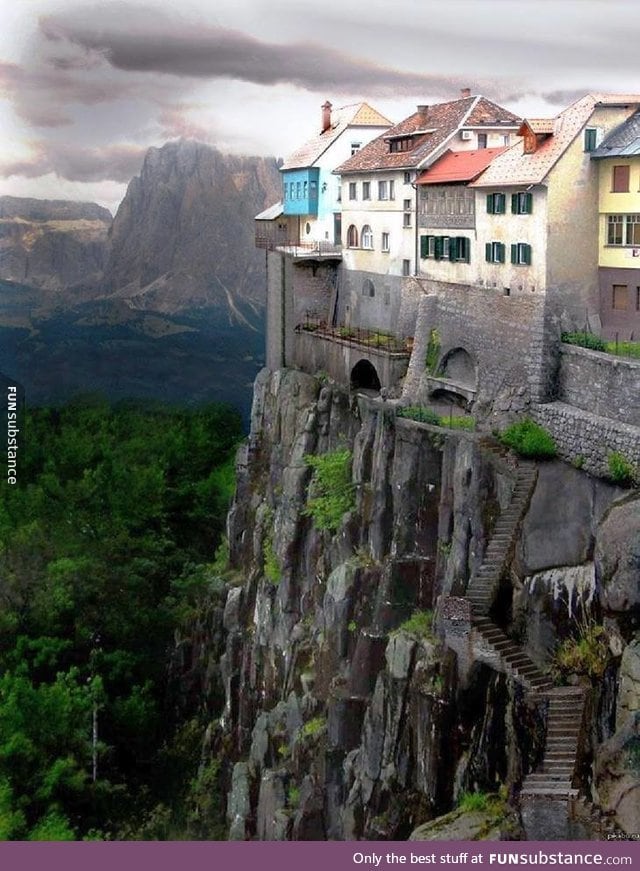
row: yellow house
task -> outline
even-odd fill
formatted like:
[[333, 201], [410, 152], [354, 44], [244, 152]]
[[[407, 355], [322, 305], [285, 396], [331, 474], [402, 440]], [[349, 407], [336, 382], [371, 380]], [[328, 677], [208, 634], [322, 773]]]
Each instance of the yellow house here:
[[599, 249], [598, 264], [601, 318], [603, 333], [611, 339], [617, 334], [621, 340], [640, 337], [640, 109], [613, 131], [594, 149], [591, 156], [598, 162], [599, 176]]

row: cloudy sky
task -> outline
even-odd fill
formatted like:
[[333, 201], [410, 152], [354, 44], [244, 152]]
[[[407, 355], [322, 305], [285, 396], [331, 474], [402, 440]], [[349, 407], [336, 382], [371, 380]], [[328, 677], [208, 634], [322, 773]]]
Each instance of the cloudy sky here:
[[365, 99], [396, 121], [410, 113], [416, 105], [455, 98], [466, 85], [521, 114], [552, 115], [586, 91], [640, 92], [640, 67], [637, 58], [640, 6], [635, 0], [321, 0], [135, 0], [0, 0], [0, 194], [92, 200], [115, 210], [129, 179], [138, 172], [146, 148], [182, 136], [200, 139], [229, 152], [282, 156], [316, 131], [322, 101], [329, 99], [337, 106]]

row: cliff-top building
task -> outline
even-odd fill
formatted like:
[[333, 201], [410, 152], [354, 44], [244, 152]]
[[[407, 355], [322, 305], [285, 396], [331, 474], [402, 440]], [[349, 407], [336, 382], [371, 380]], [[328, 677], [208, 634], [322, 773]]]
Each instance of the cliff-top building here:
[[263, 248], [269, 245], [308, 246], [326, 242], [325, 248], [341, 245], [341, 199], [340, 182], [332, 172], [337, 166], [359, 150], [392, 124], [389, 120], [365, 102], [342, 107], [334, 111], [331, 102], [327, 101], [322, 106], [321, 123], [318, 133], [288, 156], [281, 168], [282, 178], [282, 200], [256, 217], [257, 244]]
[[589, 130], [588, 146], [592, 148], [591, 157], [597, 162], [599, 182], [599, 248], [598, 259], [600, 310], [603, 334], [611, 339], [617, 334], [620, 339], [640, 338], [640, 111], [636, 111], [633, 115], [615, 129], [598, 145], [595, 131]]

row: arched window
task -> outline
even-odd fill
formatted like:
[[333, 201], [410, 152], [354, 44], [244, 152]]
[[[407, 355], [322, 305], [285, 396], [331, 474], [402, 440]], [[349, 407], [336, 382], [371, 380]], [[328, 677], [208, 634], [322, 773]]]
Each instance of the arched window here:
[[347, 247], [354, 248], [358, 248], [358, 233], [357, 229], [354, 225], [350, 225], [348, 229], [347, 236]]
[[361, 244], [362, 248], [367, 249], [373, 249], [373, 234], [370, 225], [364, 225], [362, 229], [361, 238]]
[[363, 281], [362, 290], [362, 295], [368, 297], [375, 297], [375, 288], [373, 282], [368, 278]]

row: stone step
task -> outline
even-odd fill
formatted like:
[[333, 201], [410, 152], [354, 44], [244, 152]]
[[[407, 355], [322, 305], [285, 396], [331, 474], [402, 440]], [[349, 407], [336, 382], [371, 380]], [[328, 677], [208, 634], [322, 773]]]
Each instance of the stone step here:
[[536, 784], [535, 786], [525, 787], [521, 790], [520, 796], [525, 798], [528, 796], [532, 797], [571, 798], [577, 798], [578, 794], [578, 790], [573, 788], [563, 787], [559, 787], [553, 783], [547, 784]]
[[528, 775], [524, 784], [529, 785], [537, 783], [560, 782], [565, 782], [570, 785], [572, 779], [571, 774], [560, 773], [548, 771]]

